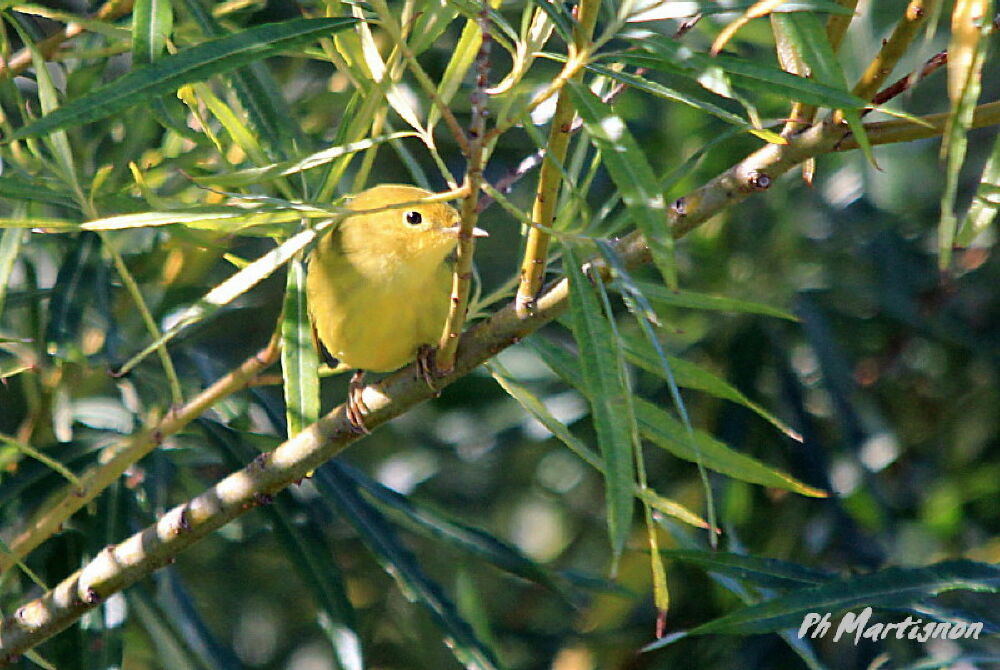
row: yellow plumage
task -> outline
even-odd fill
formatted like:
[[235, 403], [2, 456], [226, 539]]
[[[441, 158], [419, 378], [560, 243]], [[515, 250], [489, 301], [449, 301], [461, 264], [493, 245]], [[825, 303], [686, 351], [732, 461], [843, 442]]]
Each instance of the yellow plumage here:
[[[455, 209], [443, 203], [419, 203], [400, 208], [349, 216], [319, 241], [310, 259], [307, 280], [309, 310], [318, 339], [331, 355], [350, 368], [381, 372], [392, 371], [414, 360], [420, 347], [436, 343], [441, 335], [449, 306], [451, 271], [446, 260], [457, 244], [459, 216]], [[422, 199], [433, 194], [417, 187], [398, 185], [380, 185], [363, 192], [354, 198], [349, 207], [354, 210], [368, 210]]]

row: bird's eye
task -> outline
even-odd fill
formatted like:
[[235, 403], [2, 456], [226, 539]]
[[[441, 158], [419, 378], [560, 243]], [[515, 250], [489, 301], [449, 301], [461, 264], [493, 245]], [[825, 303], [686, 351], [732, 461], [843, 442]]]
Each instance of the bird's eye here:
[[405, 220], [408, 224], [413, 225], [417, 225], [423, 222], [422, 216], [420, 212], [416, 211], [408, 211], [405, 215]]

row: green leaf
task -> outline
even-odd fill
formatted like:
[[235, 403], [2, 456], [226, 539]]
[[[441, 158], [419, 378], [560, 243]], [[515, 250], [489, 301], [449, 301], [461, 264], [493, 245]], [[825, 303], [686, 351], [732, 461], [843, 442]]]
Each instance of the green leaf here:
[[423, 605], [446, 634], [451, 651], [465, 667], [476, 670], [492, 670], [498, 667], [493, 653], [476, 635], [472, 627], [461, 615], [439, 585], [428, 577], [414, 555], [399, 539], [394, 528], [383, 515], [362, 497], [355, 483], [341, 472], [339, 463], [331, 461], [317, 471], [314, 481], [324, 497], [339, 508], [345, 517], [358, 531], [369, 548], [397, 583], [408, 598]]
[[135, 0], [132, 16], [132, 46], [133, 62], [144, 65], [154, 62], [164, 51], [168, 39], [173, 29], [173, 12], [171, 2], [167, 0]]
[[262, 25], [234, 34], [212, 39], [132, 71], [111, 83], [71, 101], [16, 132], [5, 141], [9, 141], [48, 134], [65, 128], [95, 121], [121, 112], [150, 98], [172, 92], [181, 86], [220, 74], [349, 27], [358, 21], [352, 18], [293, 19], [289, 21]]
[[622, 118], [612, 113], [610, 107], [578, 82], [570, 82], [569, 91], [573, 102], [595, 147], [599, 149], [605, 166], [619, 190], [626, 207], [645, 238], [652, 254], [654, 262], [670, 286], [677, 284], [673, 239], [666, 224], [666, 204], [655, 174], [638, 144], [629, 131]]
[[118, 372], [124, 375], [150, 353], [172, 339], [185, 328], [208, 317], [271, 275], [314, 240], [317, 234], [317, 230], [307, 229], [292, 237], [243, 268], [206, 293], [204, 297], [181, 313], [171, 327], [163, 332], [161, 336], [129, 360]]
[[[473, 62], [482, 44], [482, 32], [476, 20], [468, 19], [464, 27], [461, 36], [453, 52], [443, 75], [438, 84], [437, 95], [444, 105], [448, 105], [454, 97]], [[427, 128], [432, 131], [441, 117], [441, 111], [437, 104], [432, 104], [428, 113]]]
[[101, 239], [94, 233], [83, 233], [78, 238], [60, 266], [50, 299], [45, 337], [46, 344], [65, 356], [70, 345], [75, 345], [78, 341], [84, 312], [94, 295], [94, 285], [100, 262]]
[[578, 254], [573, 243], [565, 243], [564, 248], [564, 265], [570, 284], [569, 299], [574, 336], [580, 349], [580, 360], [584, 387], [590, 402], [604, 469], [609, 536], [615, 557], [620, 556], [630, 532], [633, 513], [632, 489], [634, 482], [633, 446], [637, 435], [633, 417], [629, 411], [629, 400], [631, 394], [618, 363], [619, 345], [607, 317], [603, 312], [592, 282], [581, 270]]
[[454, 521], [422, 504], [417, 503], [370, 478], [359, 470], [345, 463], [340, 463], [339, 468], [344, 475], [350, 478], [385, 512], [398, 522], [405, 525], [411, 530], [458, 548], [485, 560], [499, 569], [545, 587], [566, 598], [570, 598], [560, 577], [551, 570], [533, 561], [514, 546], [482, 530]]
[[[727, 400], [741, 405], [756, 413], [790, 438], [801, 442], [802, 438], [798, 433], [761, 406], [747, 398], [744, 394], [721, 378], [709, 371], [687, 360], [673, 356], [666, 357], [677, 384], [682, 387], [703, 391], [715, 397]], [[662, 365], [657, 353], [649, 343], [635, 336], [625, 335], [622, 340], [626, 355], [630, 362], [655, 375], [665, 377]]]
[[[278, 545], [288, 553], [289, 562], [300, 574], [311, 595], [326, 615], [320, 618], [320, 624], [336, 654], [337, 670], [364, 667], [360, 657], [362, 646], [357, 631], [356, 613], [346, 593], [345, 579], [333, 557], [332, 549], [324, 539], [323, 530], [311, 517], [303, 524], [303, 507], [309, 503], [298, 500], [286, 491], [275, 496], [271, 504], [262, 506], [260, 511], [267, 516], [280, 539]], [[242, 433], [215, 421], [203, 418], [196, 421], [205, 433], [219, 448], [232, 468], [242, 467], [260, 453], [259, 448], [272, 449], [278, 445], [279, 440], [265, 436]]]
[[[786, 72], [775, 65], [765, 65], [747, 59], [726, 55], [712, 57], [705, 53], [693, 51], [690, 47], [671, 39], [654, 37], [635, 42], [641, 52], [623, 54], [618, 59], [635, 65], [666, 69], [700, 80], [704, 72], [719, 68], [730, 78], [733, 84], [764, 93], [770, 93], [792, 101], [840, 109], [862, 109], [869, 103], [839, 87], [832, 86]], [[722, 95], [722, 90], [714, 86], [709, 89]], [[802, 14], [784, 14], [782, 16], [802, 16]]]
[[20, 252], [24, 235], [21, 229], [4, 229], [0, 238], [0, 316], [3, 316], [7, 290], [14, 265]]
[[686, 549], [661, 550], [662, 555], [667, 558], [696, 565], [710, 572], [728, 576], [766, 588], [794, 588], [821, 584], [836, 578], [836, 574], [787, 561], [732, 553]]
[[533, 4], [546, 14], [552, 23], [555, 29], [566, 44], [574, 44], [573, 28], [575, 20], [561, 3], [548, 0], [532, 0]]
[[319, 378], [318, 371], [319, 365], [318, 354], [312, 337], [312, 326], [308, 311], [305, 276], [306, 272], [305, 261], [298, 257], [289, 262], [282, 321], [282, 339], [281, 358], [286, 408], [287, 436], [291, 438], [316, 421], [320, 414]]
[[809, 497], [827, 497], [826, 492], [807, 485], [784, 473], [732, 448], [703, 431], [693, 429], [694, 447], [684, 425], [664, 410], [644, 399], [636, 399], [636, 413], [640, 429], [644, 437], [678, 457], [696, 463], [739, 480], [770, 487], [792, 491]]
[[[232, 86], [251, 123], [262, 136], [263, 142], [268, 148], [273, 159], [287, 159], [287, 150], [302, 140], [300, 128], [294, 122], [294, 116], [270, 71], [261, 62], [254, 62], [245, 67], [238, 68], [229, 75]], [[200, 0], [184, 0], [184, 6], [204, 33], [212, 38], [225, 36], [225, 30], [206, 9], [205, 4]], [[343, 30], [348, 24], [335, 29]], [[353, 19], [340, 19], [351, 23]]]
[[[772, 16], [772, 21], [788, 43], [805, 62], [816, 81], [827, 86], [848, 92], [845, 77], [836, 54], [828, 39], [825, 26], [816, 15], [807, 13], [791, 13]], [[863, 153], [872, 165], [876, 165], [869, 140], [858, 109], [853, 105], [841, 108], [845, 120], [856, 138]]]
[[[965, 161], [968, 143], [967, 133], [971, 125], [982, 87], [982, 70], [990, 41], [988, 37], [993, 25], [987, 18], [982, 18], [979, 25], [954, 25], [948, 51], [954, 56], [949, 64], [949, 89], [950, 105], [948, 119], [943, 137], [942, 154], [945, 164], [945, 182], [940, 204], [941, 213], [938, 231], [939, 268], [944, 271], [950, 267], [952, 254], [956, 242], [957, 218], [955, 211], [961, 169]], [[972, 21], [968, 3], [963, 3], [963, 7], [956, 6], [955, 12], [963, 14], [968, 21]], [[988, 2], [983, 8], [987, 17], [992, 15]]]
[[765, 315], [784, 319], [795, 322], [799, 320], [795, 315], [787, 311], [764, 304], [721, 296], [717, 296], [684, 290], [673, 290], [656, 283], [636, 279], [635, 284], [655, 307], [676, 307], [715, 311], [736, 312]]
[[[18, 176], [0, 176], [0, 196], [6, 200], [28, 200], [43, 203], [74, 210], [79, 210], [79, 205], [72, 196], [64, 192], [52, 190], [42, 181], [38, 179], [23, 179]], [[5, 227], [1, 221], [0, 227]]]
[[744, 635], [771, 632], [801, 625], [806, 615], [815, 612], [839, 612], [861, 606], [896, 608], [920, 604], [926, 599], [943, 592], [958, 590], [995, 593], [1000, 590], [1000, 566], [964, 560], [956, 560], [915, 568], [892, 567], [869, 574], [832, 580], [820, 585], [801, 589], [780, 597], [747, 607], [692, 629], [688, 634], [722, 633]]
[[742, 117], [727, 110], [717, 104], [697, 97], [691, 94], [668, 87], [662, 84], [634, 74], [615, 70], [599, 64], [589, 64], [586, 69], [657, 97], [682, 103], [699, 110], [712, 115], [726, 122], [749, 131], [755, 130], [751, 123]]
[[956, 244], [961, 247], [968, 246], [984, 231], [989, 227], [995, 218], [1000, 204], [1000, 135], [994, 137], [993, 150], [983, 170], [978, 189], [959, 230], [956, 240]]
[[[743, 2], [729, 2], [721, 3], [717, 0], [690, 0], [683, 2], [662, 2], [658, 0], [646, 0], [646, 2], [636, 3], [635, 12], [644, 12], [629, 21], [642, 21], [689, 18], [698, 14], [707, 15], [738, 12], [749, 9], [758, 3], [758, 0]], [[788, 1], [772, 9], [770, 13], [803, 12], [815, 11], [830, 14], [852, 15], [852, 11], [833, 0], [800, 0], [796, 1]], [[642, 11], [645, 6], [650, 6], [648, 10]]]
[[414, 55], [419, 55], [431, 47], [449, 26], [458, 14], [458, 9], [451, 3], [438, 0], [432, 0], [422, 4], [409, 34], [408, 46]]
[[[513, 381], [495, 359], [488, 364], [494, 378], [503, 389], [529, 413], [575, 454], [591, 466], [603, 473], [605, 469], [600, 458], [547, 409], [540, 399], [525, 387]], [[701, 517], [679, 503], [658, 494], [651, 489], [640, 487], [637, 483], [633, 483], [633, 494], [644, 502], [660, 512], [690, 525], [701, 528], [706, 528], [710, 525]], [[537, 353], [552, 367], [563, 367], [572, 366], [575, 361], [567, 352], [564, 357], [565, 350], [555, 345], [550, 344], [540, 337], [533, 337], [529, 341]], [[575, 374], [576, 379], [582, 385], [582, 376]], [[555, 362], [549, 360], [549, 354], [554, 354]], [[577, 388], [583, 393], [583, 389]]]
[[[184, 210], [158, 212], [154, 211], [112, 216], [72, 225], [72, 229], [94, 231], [108, 231], [155, 227], [170, 225], [181, 225], [193, 229], [210, 230], [229, 234], [239, 232], [246, 228], [257, 226], [268, 226], [288, 223], [300, 220], [304, 214], [301, 210], [261, 208], [256, 210], [222, 206], [200, 206]], [[48, 227], [44, 221], [35, 225], [42, 228]], [[328, 213], [321, 214], [328, 217]]]
[[379, 136], [328, 148], [298, 159], [216, 175], [206, 175], [195, 178], [195, 182], [201, 184], [211, 184], [227, 188], [240, 187], [264, 182], [304, 171], [327, 164], [332, 161], [367, 149], [385, 142], [406, 137], [415, 137], [416, 133], [405, 131]]

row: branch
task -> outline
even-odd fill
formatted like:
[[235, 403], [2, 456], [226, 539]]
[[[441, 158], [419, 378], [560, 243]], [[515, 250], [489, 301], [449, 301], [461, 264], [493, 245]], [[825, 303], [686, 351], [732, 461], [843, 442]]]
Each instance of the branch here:
[[891, 73], [900, 59], [906, 52], [909, 46], [926, 19], [933, 11], [937, 0], [911, 0], [904, 14], [891, 35], [883, 44], [879, 52], [869, 65], [854, 88], [853, 93], [857, 96], [869, 101]]
[[[88, 504], [106, 488], [120, 477], [125, 470], [161, 444], [165, 438], [179, 431], [221, 399], [244, 387], [261, 372], [277, 360], [279, 351], [277, 334], [266, 347], [206, 389], [184, 406], [173, 411], [152, 427], [120, 440], [105, 450], [110, 459], [80, 476], [78, 484], [71, 485], [54, 505], [43, 508], [9, 544], [9, 553], [0, 553], [0, 574], [4, 573], [52, 535], [74, 514]], [[6, 640], [0, 632], [0, 649]]]
[[453, 367], [460, 335], [464, 327], [469, 300], [475, 245], [474, 231], [479, 212], [478, 203], [483, 175], [486, 145], [484, 139], [488, 112], [487, 97], [491, 37], [488, 31], [488, 15], [485, 8], [478, 17], [482, 38], [475, 62], [476, 70], [476, 84], [471, 93], [471, 114], [466, 172], [463, 187], [466, 193], [462, 201], [459, 239], [450, 297], [451, 303], [435, 357], [435, 374], [446, 372]]
[[[64, 28], [40, 41], [35, 45], [39, 52], [47, 60], [52, 57], [62, 44], [72, 38], [86, 31], [85, 27], [78, 23], [69, 23]], [[21, 73], [33, 64], [30, 48], [23, 48], [4, 64], [0, 58], [0, 77], [4, 76], [11, 77]], [[114, 21], [132, 10], [133, 0], [109, 0], [92, 18], [97, 20]]]
[[[45, 594], [19, 608], [14, 615], [0, 622], [0, 665], [10, 664], [21, 654], [66, 627], [110, 595], [129, 586], [170, 561], [180, 551], [253, 507], [267, 503], [273, 494], [298, 481], [358, 439], [341, 405], [275, 450], [263, 454], [190, 501], [173, 508], [156, 523], [118, 544], [105, 548], [96, 558]], [[852, 146], [846, 126], [826, 120], [789, 139], [788, 145], [768, 144], [692, 193], [674, 202], [666, 222], [675, 238], [683, 237], [719, 212], [753, 194], [768, 189], [775, 179], [809, 158]], [[568, 308], [568, 280], [562, 278], [551, 283], [537, 299], [534, 312], [521, 318], [512, 302], [463, 334], [453, 369], [437, 378], [439, 388], [450, 384], [559, 316]], [[363, 389], [363, 401], [369, 409], [365, 424], [373, 430], [437, 394], [429, 388], [415, 363]], [[612, 244], [629, 269], [651, 262], [650, 252], [641, 235], [635, 231]], [[868, 125], [873, 144], [897, 141], [892, 134], [902, 121]], [[906, 129], [925, 137], [943, 133], [944, 114], [926, 118], [933, 129], [905, 121]], [[980, 107], [972, 125], [1000, 124], [1000, 101]], [[599, 275], [606, 278], [611, 272], [599, 258], [592, 262]]]
[[[540, 173], [531, 219], [538, 227], [533, 227], [529, 230], [520, 271], [520, 281], [516, 298], [519, 314], [523, 317], [528, 315], [534, 308], [535, 299], [543, 284], [547, 260], [550, 235], [546, 231], [554, 220], [561, 182], [561, 167], [565, 160], [575, 113], [567, 88], [559, 90], [555, 112], [551, 122], [545, 157]], [[574, 42], [570, 48], [568, 63], [587, 49], [593, 39], [600, 2], [595, 0], [582, 0], [577, 6], [579, 20], [574, 32]], [[578, 70], [575, 78], [581, 74]]]

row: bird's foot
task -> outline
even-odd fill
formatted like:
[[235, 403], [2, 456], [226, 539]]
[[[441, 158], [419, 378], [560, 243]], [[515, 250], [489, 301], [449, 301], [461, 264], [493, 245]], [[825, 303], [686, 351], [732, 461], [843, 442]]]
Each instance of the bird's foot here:
[[419, 347], [416, 362], [418, 372], [430, 389], [439, 397], [440, 392], [435, 383], [435, 358], [436, 350], [432, 345], [424, 344]]
[[361, 370], [354, 372], [349, 382], [346, 406], [346, 415], [353, 431], [359, 434], [371, 434], [364, 421], [364, 415], [370, 412], [363, 399], [363, 391], [364, 387], [363, 380], [365, 372]]

